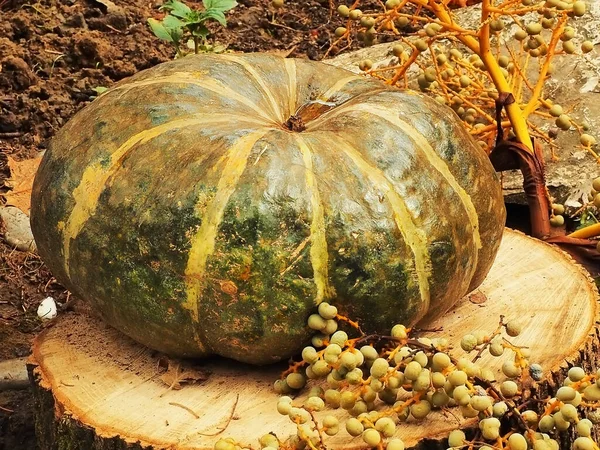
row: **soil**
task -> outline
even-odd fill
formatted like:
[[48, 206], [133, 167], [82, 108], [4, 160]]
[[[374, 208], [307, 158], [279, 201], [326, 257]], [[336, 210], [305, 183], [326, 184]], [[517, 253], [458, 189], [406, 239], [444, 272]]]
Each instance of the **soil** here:
[[[37, 2], [18, 0], [0, 0], [0, 193], [3, 180], [9, 175], [6, 163], [7, 154], [17, 160], [33, 157], [46, 148], [49, 139], [69, 118], [97, 95], [96, 89], [106, 87], [137, 72], [173, 58], [176, 52], [172, 46], [157, 39], [149, 29], [146, 21], [149, 17], [160, 18], [165, 14], [159, 10], [163, 0], [138, 1], [125, 0], [114, 3], [107, 0], [41, 0]], [[227, 29], [213, 29], [216, 42], [232, 50], [245, 52], [272, 51], [320, 60], [329, 47], [333, 31], [339, 24], [335, 14], [332, 19], [328, 1], [288, 0], [285, 7], [274, 14], [269, 0], [238, 0], [239, 5], [229, 14]], [[52, 296], [62, 305], [68, 298], [68, 292], [58, 284], [36, 255], [19, 252], [0, 242], [0, 360], [28, 356], [34, 335], [43, 327], [36, 313], [38, 304], [45, 297]], [[31, 396], [28, 391], [0, 392], [0, 450], [36, 450]], [[202, 5], [200, 1], [187, 1], [188, 6], [195, 7]]]

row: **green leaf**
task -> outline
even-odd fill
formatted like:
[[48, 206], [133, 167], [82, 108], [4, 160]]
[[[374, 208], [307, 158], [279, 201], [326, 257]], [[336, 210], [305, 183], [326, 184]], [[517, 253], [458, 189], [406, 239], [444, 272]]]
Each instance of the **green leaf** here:
[[174, 29], [182, 29], [184, 25], [184, 23], [176, 17], [172, 15], [167, 15], [162, 21], [163, 26], [168, 30], [170, 31]]
[[234, 0], [203, 0], [203, 4], [206, 10], [216, 10], [224, 12], [233, 9], [238, 3]]
[[182, 2], [175, 0], [169, 0], [159, 9], [164, 10], [168, 10], [173, 15], [180, 18], [184, 18], [193, 11], [189, 7]]
[[220, 23], [221, 25], [226, 26], [226, 18], [223, 12], [219, 10], [211, 9], [204, 11], [202, 15], [202, 21], [205, 21], [211, 19], [216, 21]]
[[152, 18], [148, 18], [148, 23], [153, 33], [160, 39], [169, 42], [174, 42], [173, 38], [165, 26], [159, 21]]

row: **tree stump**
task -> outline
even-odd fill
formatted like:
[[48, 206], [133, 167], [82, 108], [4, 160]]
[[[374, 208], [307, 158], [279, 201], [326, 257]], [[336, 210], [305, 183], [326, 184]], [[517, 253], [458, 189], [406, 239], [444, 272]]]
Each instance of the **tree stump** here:
[[[271, 387], [286, 365], [258, 368], [223, 360], [200, 362], [186, 375], [198, 381], [192, 384], [182, 384], [178, 390], [169, 387], [174, 378], [160, 374], [161, 356], [129, 339], [96, 319], [76, 314], [64, 314], [40, 334], [35, 342], [29, 368], [36, 401], [36, 428], [41, 449], [77, 450], [158, 449], [211, 449], [218, 438], [233, 437], [240, 444], [259, 448], [258, 438], [271, 431], [281, 438], [295, 433], [295, 427], [289, 419], [276, 411], [277, 396]], [[597, 289], [587, 273], [557, 248], [507, 229], [496, 261], [484, 283], [476, 293], [464, 298], [454, 310], [441, 319], [419, 326], [430, 329], [442, 327], [442, 334], [460, 351], [458, 343], [464, 334], [476, 330], [494, 331], [501, 315], [520, 320], [524, 326], [522, 334], [513, 340], [513, 344], [531, 347], [531, 362], [541, 364], [545, 370], [545, 380], [539, 385], [543, 395], [555, 391], [566, 375], [566, 369], [575, 363], [591, 371], [598, 367], [599, 349]], [[410, 421], [399, 426], [397, 433], [409, 447], [447, 447], [443, 440], [451, 430], [470, 423], [435, 411], [423, 421]], [[351, 438], [343, 428], [337, 436], [324, 438], [328, 448], [343, 449], [366, 447], [359, 438]], [[481, 364], [498, 372], [504, 359], [491, 357], [486, 353]], [[171, 376], [179, 362], [170, 361]], [[346, 411], [333, 411], [341, 417]]]

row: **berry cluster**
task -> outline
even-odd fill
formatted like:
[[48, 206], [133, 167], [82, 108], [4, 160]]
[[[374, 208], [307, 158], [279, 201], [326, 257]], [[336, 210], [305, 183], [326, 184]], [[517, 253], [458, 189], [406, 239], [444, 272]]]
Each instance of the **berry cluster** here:
[[[344, 433], [351, 439], [360, 439], [366, 447], [390, 450], [404, 450], [404, 442], [395, 435], [403, 422], [424, 420], [434, 410], [457, 410], [465, 419], [478, 418], [479, 428], [468, 440], [463, 430], [456, 430], [448, 437], [448, 447], [461, 448], [528, 450], [559, 450], [556, 434], [574, 425], [579, 436], [572, 450], [598, 450], [591, 438], [592, 420], [580, 419], [577, 407], [581, 405], [594, 406], [600, 401], [600, 374], [587, 375], [581, 367], [572, 367], [564, 384], [552, 399], [528, 399], [531, 386], [542, 379], [542, 367], [529, 362], [529, 349], [512, 345], [508, 338], [520, 335], [521, 328], [517, 322], [500, 320], [499, 326], [491, 334], [478, 331], [463, 336], [459, 345], [465, 353], [458, 360], [451, 356], [448, 342], [444, 337], [413, 338], [414, 331], [402, 325], [394, 325], [389, 336], [364, 335], [356, 323], [340, 316], [334, 306], [323, 302], [308, 321], [310, 327], [320, 332], [313, 340], [313, 345], [304, 348], [301, 361], [292, 364], [273, 385], [280, 396], [276, 410], [297, 425], [297, 433], [286, 439], [280, 439], [272, 433], [259, 439], [264, 450], [309, 448], [313, 450], [327, 449], [326, 437]], [[477, 363], [485, 351], [497, 357], [508, 354], [498, 375]], [[217, 444], [214, 450], [240, 450], [241, 446], [229, 439], [222, 439]], [[336, 319], [352, 326], [350, 332], [359, 335], [353, 338], [332, 324]], [[542, 405], [541, 410], [527, 409], [528, 405]], [[307, 395], [299, 395], [303, 388]]]
[[[544, 87], [554, 68], [553, 60], [559, 55], [585, 54], [594, 50], [594, 44], [583, 36], [577, 36], [576, 28], [567, 24], [587, 14], [584, 0], [511, 0], [503, 2], [483, 0], [480, 28], [463, 28], [454, 16], [454, 11], [448, 2], [423, 2], [415, 0], [387, 0], [380, 10], [361, 10], [359, 0], [348, 5], [343, 1], [336, 11], [346, 22], [345, 26], [337, 28], [331, 50], [340, 51], [349, 47], [355, 38], [367, 47], [381, 40], [395, 39], [399, 43], [393, 47], [394, 62], [377, 68], [372, 60], [364, 60], [359, 63], [360, 69], [393, 85], [416, 88], [428, 93], [441, 102], [453, 108], [483, 148], [492, 149], [496, 134], [495, 101], [501, 92], [511, 92], [518, 108], [513, 107], [501, 124], [509, 137], [516, 136], [527, 145], [529, 134], [545, 142], [553, 152], [556, 147], [555, 139], [559, 130], [576, 130], [580, 136], [580, 145], [600, 160], [593, 149], [596, 142], [586, 123], [578, 123], [567, 110], [544, 95]], [[544, 120], [555, 122], [547, 132], [542, 124]], [[411, 69], [419, 74], [415, 78], [406, 76]]]

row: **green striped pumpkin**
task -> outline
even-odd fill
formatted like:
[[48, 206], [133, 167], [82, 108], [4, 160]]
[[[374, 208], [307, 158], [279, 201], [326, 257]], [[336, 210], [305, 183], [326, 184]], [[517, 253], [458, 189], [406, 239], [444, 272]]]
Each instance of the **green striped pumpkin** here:
[[196, 357], [216, 354], [259, 365], [291, 356], [305, 345], [310, 334], [305, 321], [322, 300], [336, 305], [342, 313], [361, 322], [365, 330], [385, 332], [394, 322], [411, 325], [423, 317], [444, 314], [461, 297], [481, 283], [492, 263], [501, 239], [505, 214], [500, 186], [491, 165], [450, 109], [418, 93], [400, 91], [376, 81], [321, 63], [256, 54], [191, 56], [148, 69], [113, 87], [73, 117], [53, 139], [36, 176], [30, 220], [40, 254], [60, 282], [94, 306], [108, 323], [147, 346], [175, 356]]

